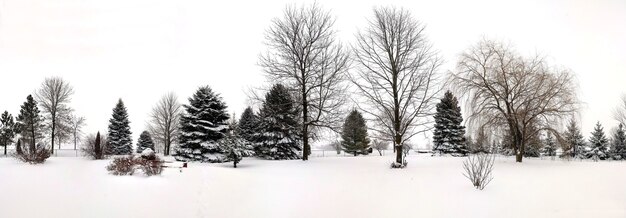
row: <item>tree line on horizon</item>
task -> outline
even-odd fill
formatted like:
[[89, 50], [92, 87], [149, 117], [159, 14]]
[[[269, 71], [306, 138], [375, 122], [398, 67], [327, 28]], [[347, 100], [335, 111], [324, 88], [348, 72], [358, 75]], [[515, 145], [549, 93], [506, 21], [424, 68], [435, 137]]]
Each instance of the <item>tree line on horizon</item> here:
[[[161, 150], [164, 155], [174, 155], [177, 160], [211, 162], [240, 161], [242, 157], [253, 155], [270, 160], [300, 159], [307, 160], [311, 152], [311, 142], [320, 139], [322, 131], [329, 130], [340, 134], [342, 150], [356, 156], [370, 153], [391, 144], [395, 153], [393, 168], [405, 168], [409, 141], [418, 134], [432, 131], [434, 152], [459, 156], [477, 152], [496, 152], [514, 155], [519, 163], [523, 158], [543, 153], [552, 155], [559, 145], [564, 154], [572, 157], [602, 159], [619, 159], [625, 157], [624, 126], [626, 119], [626, 96], [623, 107], [616, 110], [615, 117], [621, 123], [613, 134], [610, 145], [599, 122], [588, 144], [583, 141], [573, 117], [580, 105], [573, 73], [565, 68], [557, 67], [541, 56], [522, 56], [509, 44], [484, 38], [461, 53], [454, 69], [447, 74], [441, 73], [442, 58], [427, 38], [424, 24], [414, 18], [408, 10], [395, 7], [375, 7], [366, 27], [358, 31], [354, 43], [345, 45], [337, 41], [334, 16], [317, 4], [301, 6], [287, 5], [282, 16], [273, 19], [265, 35], [266, 51], [259, 56], [259, 64], [268, 81], [279, 81], [263, 94], [255, 94], [249, 97], [262, 104], [258, 110], [248, 106], [239, 119], [228, 114], [226, 105], [220, 95], [207, 86], [199, 87], [187, 104], [180, 104], [174, 92], [164, 95], [149, 115], [149, 120], [134, 150], [127, 110], [121, 98], [115, 105], [106, 134], [100, 138], [100, 132], [83, 137], [82, 129], [86, 120], [76, 115], [68, 105], [75, 90], [60, 77], [46, 78], [34, 96], [29, 95], [16, 120], [6, 111], [1, 115], [0, 142], [3, 147], [16, 142], [18, 152], [34, 153], [45, 150], [54, 153], [54, 147], [64, 141], [73, 141], [75, 147], [82, 140], [89, 154], [95, 149], [106, 155], [141, 153], [144, 149]], [[461, 113], [460, 103], [465, 105], [465, 120]], [[568, 120], [567, 131], [562, 130]]]

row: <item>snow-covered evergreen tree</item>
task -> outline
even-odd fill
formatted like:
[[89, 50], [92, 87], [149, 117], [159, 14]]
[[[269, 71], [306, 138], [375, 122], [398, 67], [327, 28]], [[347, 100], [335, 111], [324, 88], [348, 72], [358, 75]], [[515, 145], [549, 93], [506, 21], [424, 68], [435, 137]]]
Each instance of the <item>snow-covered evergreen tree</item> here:
[[228, 161], [232, 161], [234, 168], [237, 168], [237, 164], [241, 161], [243, 157], [248, 157], [254, 154], [252, 146], [233, 131], [231, 133], [227, 134], [224, 138], [219, 141], [219, 143], [225, 151], [225, 156], [227, 157]]
[[444, 94], [444, 98], [436, 106], [436, 110], [437, 112], [434, 117], [435, 121], [433, 136], [434, 147], [432, 151], [436, 153], [449, 154], [456, 156], [467, 156], [468, 150], [465, 146], [465, 126], [461, 125], [463, 120], [457, 98], [449, 91]]
[[564, 133], [566, 142], [567, 142], [567, 146], [564, 150], [563, 154], [564, 156], [577, 157], [582, 157], [583, 152], [585, 148], [585, 143], [584, 138], [582, 134], [575, 121], [571, 120], [568, 125], [567, 128], [566, 132]]
[[626, 159], [626, 131], [623, 124], [619, 124], [618, 128], [617, 128], [613, 134], [612, 138], [611, 149], [612, 158], [617, 160], [621, 160]]
[[15, 124], [13, 116], [6, 111], [0, 116], [0, 146], [4, 146], [4, 154], [6, 157], [7, 153], [7, 146], [15, 141], [14, 140], [16, 133], [18, 133], [18, 125]]
[[227, 106], [219, 95], [213, 92], [209, 86], [204, 86], [199, 88], [193, 96], [189, 100], [189, 105], [183, 105], [185, 112], [181, 117], [181, 134], [179, 138], [180, 145], [176, 150], [175, 158], [179, 161], [197, 161], [214, 163], [227, 161], [223, 147], [219, 145], [218, 141], [223, 138], [229, 129], [228, 126], [229, 115], [226, 111]]
[[585, 158], [591, 158], [595, 160], [599, 159], [602, 160], [606, 159], [608, 156], [608, 140], [604, 133], [603, 128], [599, 122], [598, 122], [595, 127], [593, 132], [591, 133], [592, 135], [589, 140], [589, 149], [585, 150]]
[[555, 156], [556, 154], [557, 146], [554, 138], [551, 133], [548, 132], [544, 141], [544, 145], [543, 152], [542, 152], [544, 156]]
[[138, 139], [136, 152], [140, 154], [146, 149], [149, 148], [153, 151], [155, 151], [155, 146], [152, 138], [149, 132], [147, 131], [143, 131], [140, 135], [139, 139]]
[[118, 102], [113, 110], [112, 117], [109, 121], [107, 141], [108, 142], [107, 153], [111, 155], [127, 155], [132, 153], [132, 141], [130, 127], [130, 123], [127, 110], [122, 100], [119, 98]]
[[342, 140], [341, 141], [342, 150], [347, 153], [355, 155], [353, 156], [362, 155], [366, 155], [370, 153], [370, 140], [368, 136], [366, 123], [361, 113], [355, 109], [350, 112], [343, 125], [341, 136]]
[[253, 137], [254, 146], [256, 155], [262, 158], [274, 160], [297, 159], [300, 157], [298, 152], [302, 150], [301, 143], [301, 137], [297, 134], [299, 133], [298, 112], [294, 106], [292, 97], [286, 87], [280, 84], [275, 84], [266, 95], [262, 106], [259, 113], [259, 119], [257, 131]]
[[37, 142], [43, 138], [42, 132], [45, 126], [43, 123], [43, 117], [39, 115], [40, 111], [37, 106], [37, 103], [31, 95], [28, 95], [26, 100], [21, 107], [20, 112], [17, 118], [18, 131], [23, 141], [23, 146], [27, 146], [33, 151], [35, 150]]
[[242, 114], [239, 120], [238, 126], [239, 128], [239, 136], [243, 139], [249, 141], [253, 141], [253, 136], [256, 131], [257, 128], [258, 118], [251, 107], [247, 107]]

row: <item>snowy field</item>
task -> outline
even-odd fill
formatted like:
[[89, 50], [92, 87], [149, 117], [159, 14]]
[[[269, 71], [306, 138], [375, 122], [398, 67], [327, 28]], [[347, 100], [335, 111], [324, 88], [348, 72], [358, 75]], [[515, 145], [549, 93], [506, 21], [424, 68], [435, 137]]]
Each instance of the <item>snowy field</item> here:
[[408, 156], [409, 166], [405, 169], [390, 169], [391, 156], [382, 157], [371, 155], [363, 157], [320, 157], [307, 161], [268, 161], [249, 158], [242, 161], [240, 168], [234, 169], [231, 164], [192, 164], [181, 173], [175, 169], [166, 169], [162, 175], [154, 177], [109, 175], [104, 168], [109, 161], [94, 161], [72, 157], [52, 157], [42, 165], [30, 165], [21, 163], [12, 158], [0, 158], [0, 217], [251, 217], [626, 217], [626, 162], [591, 162], [527, 159], [521, 164], [515, 163], [513, 157], [496, 159], [493, 182], [482, 191], [474, 189], [462, 174], [461, 158], [417, 156]]

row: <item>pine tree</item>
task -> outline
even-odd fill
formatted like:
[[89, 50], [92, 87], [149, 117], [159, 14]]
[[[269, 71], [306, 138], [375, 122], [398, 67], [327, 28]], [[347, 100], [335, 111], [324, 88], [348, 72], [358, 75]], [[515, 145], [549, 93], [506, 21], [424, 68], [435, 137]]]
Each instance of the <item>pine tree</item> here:
[[149, 148], [153, 151], [155, 151], [155, 146], [152, 138], [149, 132], [147, 131], [143, 131], [140, 135], [139, 139], [138, 139], [136, 152], [140, 154], [146, 149]]
[[434, 146], [433, 151], [437, 153], [447, 154], [451, 154], [454, 156], [465, 156], [468, 152], [465, 141], [465, 126], [461, 125], [463, 120], [457, 98], [448, 90], [436, 107], [436, 113], [434, 117], [435, 121], [435, 126], [433, 134], [433, 138]]
[[112, 117], [109, 121], [110, 123], [108, 127], [108, 136], [107, 140], [108, 144], [108, 154], [115, 155], [127, 155], [132, 153], [132, 141], [130, 127], [130, 122], [128, 118], [128, 112], [123, 102], [120, 98], [116, 106], [113, 110]]
[[585, 147], [585, 143], [584, 138], [579, 129], [575, 121], [571, 120], [568, 125], [567, 129], [568, 130], [564, 133], [566, 142], [567, 142], [568, 148], [566, 149], [565, 150], [563, 155], [568, 155], [572, 157], [581, 157]]
[[232, 161], [234, 168], [237, 168], [237, 164], [244, 158], [242, 157], [248, 157], [254, 154], [253, 149], [251, 145], [244, 140], [238, 135], [237, 135], [235, 131], [231, 131], [231, 133], [227, 134], [224, 138], [220, 140], [220, 144], [225, 151], [225, 156], [227, 157], [228, 161]]
[[301, 137], [297, 134], [299, 133], [298, 112], [294, 107], [293, 100], [287, 89], [282, 84], [275, 84], [266, 95], [261, 109], [259, 113], [259, 119], [257, 131], [253, 136], [253, 139], [256, 155], [262, 158], [274, 160], [296, 159], [300, 158], [298, 152], [302, 150], [301, 143]]
[[342, 139], [341, 144], [343, 152], [354, 154], [354, 156], [360, 155], [365, 155], [369, 154], [370, 148], [370, 140], [368, 136], [366, 123], [361, 113], [354, 109], [348, 116], [344, 122], [342, 131], [341, 135]]
[[626, 159], [626, 131], [623, 124], [619, 124], [618, 128], [615, 131], [612, 138], [612, 146], [611, 152], [613, 159], [619, 160]]
[[586, 150], [585, 157], [589, 158], [593, 158], [595, 160], [599, 159], [602, 160], [606, 159], [608, 155], [607, 154], [607, 150], [608, 140], [605, 135], [603, 128], [599, 122], [598, 122], [595, 127], [593, 132], [591, 133], [592, 135], [588, 142], [590, 142], [589, 149]]
[[242, 139], [252, 142], [253, 140], [253, 136], [256, 131], [258, 120], [258, 118], [254, 113], [251, 107], [247, 107], [242, 114], [239, 120], [238, 126], [239, 130], [239, 134]]
[[43, 138], [42, 131], [44, 127], [43, 120], [41, 116], [39, 115], [40, 111], [37, 106], [37, 102], [35, 101], [31, 95], [28, 95], [25, 103], [21, 106], [20, 113], [17, 119], [19, 128], [19, 132], [22, 138], [25, 140], [24, 144], [29, 146], [30, 151], [35, 151], [36, 147], [36, 141]]
[[228, 122], [229, 116], [226, 110], [227, 106], [219, 95], [214, 93], [209, 86], [204, 86], [199, 88], [193, 96], [189, 100], [189, 105], [183, 105], [186, 112], [181, 117], [181, 134], [179, 138], [180, 145], [176, 150], [175, 159], [181, 161], [196, 161], [216, 163], [217, 162], [224, 162], [228, 160], [223, 147], [219, 145], [218, 141], [223, 138], [228, 131]]
[[1, 115], [0, 120], [0, 146], [4, 146], [4, 154], [6, 157], [7, 153], [7, 146], [12, 143], [14, 142], [14, 140], [18, 126], [15, 123], [12, 115], [6, 111]]
[[557, 148], [555, 140], [551, 133], [547, 133], [547, 135], [544, 142], [545, 145], [543, 150], [545, 151], [543, 152], [545, 156], [555, 156], [556, 154], [556, 150]]

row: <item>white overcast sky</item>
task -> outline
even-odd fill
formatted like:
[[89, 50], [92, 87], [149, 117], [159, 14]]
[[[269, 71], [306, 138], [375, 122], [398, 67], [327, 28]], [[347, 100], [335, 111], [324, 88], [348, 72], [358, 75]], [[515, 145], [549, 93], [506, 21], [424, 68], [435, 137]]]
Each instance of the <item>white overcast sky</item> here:
[[[259, 52], [264, 51], [264, 33], [273, 18], [281, 15], [286, 4], [313, 1], [256, 0], [242, 1], [170, 0], [0, 0], [0, 110], [6, 110], [15, 115], [28, 94], [32, 94], [46, 76], [61, 76], [72, 84], [76, 91], [71, 104], [78, 114], [87, 117], [87, 132], [106, 131], [111, 112], [118, 98], [123, 98], [128, 108], [135, 140], [144, 128], [148, 113], [161, 96], [170, 91], [176, 92], [183, 104], [199, 85], [208, 85], [223, 96], [231, 112], [241, 113], [247, 102], [245, 92], [248, 88], [262, 85], [266, 80], [257, 64]], [[596, 121], [602, 122], [607, 130], [616, 125], [610, 114], [618, 102], [619, 95], [626, 92], [626, 1], [544, 0], [503, 1], [499, 0], [411, 0], [405, 1], [383, 0], [317, 0], [323, 7], [330, 10], [337, 19], [336, 28], [343, 43], [352, 43], [357, 29], [363, 27], [374, 6], [391, 5], [404, 7], [412, 12], [415, 17], [427, 25], [426, 34], [447, 61], [441, 71], [452, 70], [458, 54], [484, 36], [511, 42], [524, 54], [540, 53], [548, 56], [552, 63], [571, 69], [576, 73], [580, 87], [580, 98], [585, 104], [581, 113], [584, 135], [588, 136]]]

